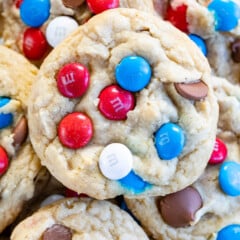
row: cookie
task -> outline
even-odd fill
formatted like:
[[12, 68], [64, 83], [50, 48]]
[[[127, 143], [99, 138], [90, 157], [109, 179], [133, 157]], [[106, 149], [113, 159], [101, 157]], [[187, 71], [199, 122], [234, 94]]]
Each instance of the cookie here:
[[240, 4], [239, 0], [214, 0], [210, 1], [204, 0], [205, 1], [187, 0], [174, 0], [169, 2], [168, 6], [164, 13], [155, 8], [155, 12], [158, 12], [160, 16], [170, 22], [179, 29], [187, 34], [199, 47], [208, 59], [214, 74], [217, 76], [225, 78], [234, 83], [239, 83], [240, 75], [239, 65], [240, 59], [239, 43], [240, 41], [240, 28], [239, 24], [240, 14]]
[[4, 0], [3, 9], [4, 22], [3, 39], [5, 45], [21, 53], [35, 64], [40, 65], [42, 61], [52, 49], [60, 42], [71, 32], [75, 30], [80, 25], [84, 23], [92, 16], [108, 8], [123, 7], [130, 7], [152, 12], [153, 10], [153, 6], [151, 1], [141, 0], [128, 1], [126, 0], [121, 0], [99, 1], [101, 2], [91, 0], [87, 1], [82, 0], [78, 1], [64, 0], [50, 0], [38, 1], [25, 0], [21, 1], [17, 0]]
[[3, 12], [2, 0], [0, 0], [0, 44], [2, 44], [2, 37], [3, 23], [2, 10]]
[[31, 93], [29, 112], [30, 135], [34, 147], [44, 166], [65, 186], [79, 193], [83, 193], [98, 199], [110, 198], [123, 194], [137, 196], [164, 194], [178, 190], [192, 183], [203, 171], [207, 164], [215, 139], [218, 114], [218, 106], [210, 84], [211, 78], [209, 65], [206, 59], [192, 41], [170, 24], [143, 12], [133, 9], [119, 9], [104, 12], [92, 18], [61, 44], [45, 59]]
[[12, 231], [16, 225], [27, 217], [34, 213], [36, 211], [41, 207], [49, 204], [62, 198], [64, 198], [66, 190], [63, 185], [58, 182], [55, 178], [51, 177], [48, 180], [46, 185], [46, 181], [43, 182], [43, 185], [44, 189], [40, 189], [39, 184], [34, 188], [38, 190], [30, 200], [25, 203], [23, 208], [18, 216], [12, 224], [4, 231], [5, 235], [10, 235]]
[[123, 211], [115, 205], [105, 201], [92, 200], [89, 198], [79, 200], [73, 198], [71, 199], [65, 199], [41, 209], [30, 217], [21, 222], [14, 230], [11, 236], [11, 240], [24, 239], [33, 239], [31, 240], [50, 239], [62, 239], [115, 239], [149, 239], [144, 232], [136, 222], [124, 211]]
[[218, 133], [212, 154], [205, 172], [195, 183], [181, 191], [167, 195], [163, 197], [146, 198], [140, 200], [126, 199], [127, 206], [141, 223], [149, 234], [154, 239], [168, 239], [181, 240], [185, 239], [198, 240], [210, 239], [212, 240], [235, 239], [239, 238], [240, 221], [239, 217], [240, 211], [240, 191], [239, 182], [240, 162], [239, 139], [239, 128], [237, 123], [240, 118], [239, 113], [239, 104], [240, 88], [230, 84], [226, 79], [215, 78], [213, 81], [214, 89], [219, 102], [220, 112]]
[[42, 169], [40, 162], [32, 148], [28, 135], [27, 113], [28, 99], [30, 90], [37, 73], [37, 69], [19, 54], [0, 45], [0, 73], [1, 77], [0, 82], [0, 151], [0, 223], [0, 232], [2, 232], [5, 227], [12, 223], [22, 209], [24, 203], [32, 197], [33, 197], [35, 190], [35, 185], [41, 177], [41, 180], [45, 179], [45, 170]]

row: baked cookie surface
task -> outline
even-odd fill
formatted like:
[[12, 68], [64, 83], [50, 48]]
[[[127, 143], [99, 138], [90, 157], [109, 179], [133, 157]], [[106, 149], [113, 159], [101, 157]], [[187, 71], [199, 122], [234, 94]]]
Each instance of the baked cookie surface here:
[[23, 57], [17, 53], [2, 46], [0, 46], [0, 116], [0, 153], [1, 157], [0, 172], [0, 232], [16, 218], [25, 202], [33, 196], [38, 175], [42, 170], [40, 162], [32, 148], [28, 136], [27, 112], [28, 98], [32, 83], [36, 76], [38, 70]]
[[239, 239], [240, 219], [239, 220], [240, 209], [240, 197], [239, 178], [240, 162], [239, 139], [239, 128], [236, 123], [239, 119], [239, 104], [240, 88], [230, 84], [226, 79], [215, 78], [213, 82], [215, 92], [218, 99], [220, 109], [219, 126], [218, 133], [213, 152], [208, 165], [204, 173], [195, 183], [181, 191], [163, 197], [147, 198], [138, 200], [126, 199], [127, 206], [141, 223], [147, 233], [155, 239], [175, 239], [181, 240], [185, 239], [196, 240], [212, 239], [210, 240]]
[[119, 7], [134, 8], [150, 12], [153, 12], [153, 5], [151, 1], [141, 0], [135, 0], [131, 1], [125, 0], [114, 0], [105, 2], [91, 1], [51, 0], [38, 0], [34, 1], [28, 0], [19, 1], [11, 0], [3, 0], [3, 15], [4, 19], [3, 34], [3, 39], [4, 45], [21, 53], [35, 64], [40, 65], [49, 52], [71, 32], [75, 30], [78, 26], [83, 24], [94, 15], [106, 9]]
[[88, 198], [79, 200], [77, 199], [72, 198], [61, 200], [53, 204], [41, 209], [30, 217], [21, 222], [14, 230], [11, 236], [11, 240], [24, 239], [30, 239], [35, 240], [46, 239], [62, 239], [66, 240], [75, 239], [102, 239], [100, 240], [109, 239], [135, 239], [148, 240], [147, 236], [137, 223], [125, 212], [115, 205], [109, 202], [92, 200]]
[[225, 78], [231, 82], [239, 84], [240, 74], [239, 66], [240, 58], [240, 53], [239, 49], [240, 43], [240, 28], [239, 24], [240, 14], [240, 0], [217, 0], [207, 1], [185, 0], [174, 0], [168, 2], [165, 12], [154, 10], [163, 18], [169, 21], [180, 30], [184, 32], [196, 43], [206, 56], [208, 59], [213, 72], [217, 76]]
[[197, 47], [183, 34], [169, 24], [147, 14], [133, 9], [119, 9], [107, 11], [91, 19], [55, 49], [44, 62], [31, 93], [29, 113], [30, 119], [30, 134], [33, 145], [42, 162], [59, 181], [72, 190], [100, 199], [112, 197], [123, 194], [135, 196], [166, 194], [189, 185], [203, 172], [212, 150], [216, 133], [216, 123], [218, 116], [218, 108], [210, 83], [211, 79], [209, 65]]

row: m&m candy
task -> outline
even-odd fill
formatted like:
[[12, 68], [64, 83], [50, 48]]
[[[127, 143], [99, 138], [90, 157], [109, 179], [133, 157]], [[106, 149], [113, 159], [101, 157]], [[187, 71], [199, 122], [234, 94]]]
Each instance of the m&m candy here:
[[227, 148], [224, 142], [221, 140], [217, 138], [216, 138], [213, 151], [209, 160], [209, 164], [217, 164], [221, 163], [226, 159], [227, 153]]
[[15, 3], [14, 1], [16, 8], [20, 8], [20, 6], [23, 1], [24, 0], [15, 0]]
[[87, 4], [89, 8], [93, 13], [97, 14], [109, 9], [115, 8], [119, 7], [119, 0], [87, 0]]
[[86, 92], [89, 85], [90, 76], [89, 75], [88, 69], [83, 65], [79, 63], [67, 63], [69, 64], [64, 65], [59, 71], [57, 75], [57, 86], [59, 91], [63, 96], [71, 98], [76, 98], [80, 97]]
[[239, 19], [240, 19], [240, 6], [235, 2], [231, 0], [212, 0], [208, 6], [208, 10], [213, 13], [213, 15], [215, 19], [215, 29], [218, 31], [230, 31], [237, 27]]
[[1, 108], [8, 104], [11, 100], [10, 98], [6, 97], [0, 97], [0, 129], [3, 128], [10, 126], [13, 122], [13, 115], [14, 114], [10, 113], [1, 112]]
[[131, 92], [136, 92], [141, 90], [145, 87], [147, 86], [150, 81], [152, 72], [150, 64], [143, 57], [137, 56], [130, 56], [123, 58], [120, 63], [116, 66], [115, 73], [117, 83], [124, 89], [127, 90]]
[[204, 55], [205, 56], [207, 56], [207, 48], [205, 42], [200, 36], [194, 34], [190, 34], [188, 35], [191, 40], [197, 45]]
[[164, 124], [159, 128], [155, 134], [155, 146], [157, 150], [157, 152], [160, 158], [164, 160], [169, 160], [179, 156], [183, 149], [185, 142], [185, 138], [184, 133], [181, 127], [178, 125], [174, 123], [168, 123]]
[[45, 23], [49, 17], [50, 15], [50, 10], [51, 6], [50, 4], [50, 0], [23, 0], [21, 4], [20, 5], [20, 15], [21, 19], [27, 26], [34, 27], [39, 27]]
[[145, 181], [133, 171], [129, 171], [131, 172], [126, 176], [125, 177], [118, 180], [118, 181], [121, 185], [123, 187], [132, 193], [137, 194], [139, 194], [143, 192], [147, 189], [151, 188], [152, 186], [151, 184]]
[[26, 57], [31, 60], [38, 60], [42, 58], [46, 53], [48, 49], [48, 44], [46, 40], [45, 36], [41, 30], [37, 28], [28, 28], [24, 31], [23, 38], [23, 52]]
[[240, 238], [240, 225], [238, 224], [232, 224], [227, 226], [226, 226], [223, 228], [218, 232], [216, 240], [239, 240]]
[[98, 107], [101, 113], [107, 118], [111, 120], [123, 120], [127, 118], [127, 114], [130, 110], [134, 109], [135, 104], [135, 100], [134, 95], [130, 92], [123, 89], [117, 85], [112, 85], [108, 86], [102, 90], [99, 96], [99, 102]]
[[93, 127], [91, 119], [86, 115], [80, 112], [74, 112], [65, 116], [60, 122], [58, 128], [58, 136], [61, 143], [65, 146], [69, 148], [75, 149], [83, 147], [88, 144], [91, 139], [93, 135]]
[[46, 38], [50, 46], [55, 47], [63, 40], [72, 32], [78, 28], [78, 23], [73, 18], [66, 16], [59, 16], [50, 21], [46, 29]]
[[105, 147], [101, 153], [99, 160], [99, 167], [103, 175], [109, 179], [114, 180], [116, 180], [124, 178], [132, 169], [133, 159], [131, 151], [124, 145], [120, 143], [112, 143]]
[[172, 23], [175, 27], [184, 32], [188, 33], [187, 13], [188, 6], [184, 4], [179, 5], [175, 7], [172, 7], [169, 3], [166, 14], [165, 19]]
[[233, 196], [239, 196], [240, 194], [240, 164], [236, 163], [238, 162], [230, 161], [225, 161], [221, 166], [219, 171], [219, 175], [218, 180], [219, 178], [219, 184], [223, 192], [228, 195]]
[[9, 162], [8, 156], [4, 148], [0, 146], [0, 175], [4, 174], [6, 172], [8, 168]]

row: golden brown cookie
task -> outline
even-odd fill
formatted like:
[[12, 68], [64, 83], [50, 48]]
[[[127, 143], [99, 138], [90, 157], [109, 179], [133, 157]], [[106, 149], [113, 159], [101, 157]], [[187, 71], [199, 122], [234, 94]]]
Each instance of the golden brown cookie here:
[[107, 11], [92, 18], [55, 49], [43, 63], [31, 94], [29, 111], [31, 140], [36, 151], [42, 162], [59, 181], [72, 190], [100, 199], [104, 199], [123, 194], [130, 196], [163, 195], [183, 188], [196, 180], [206, 167], [215, 139], [218, 114], [218, 107], [210, 84], [211, 80], [210, 69], [208, 63], [197, 47], [183, 34], [168, 23], [138, 10], [121, 8]]
[[135, 8], [153, 13], [153, 5], [151, 1], [143, 0], [121, 0], [99, 1], [91, 1], [49, 0], [37, 0], [33, 1], [29, 0], [3, 0], [3, 15], [4, 19], [3, 34], [3, 39], [4, 45], [21, 53], [31, 61], [39, 66], [48, 53], [71, 32], [75, 30], [78, 26], [83, 24], [94, 15], [109, 8], [125, 7], [128, 8]]
[[209, 240], [238, 239], [240, 231], [240, 221], [239, 217], [240, 211], [240, 187], [239, 182], [240, 170], [239, 123], [240, 117], [239, 112], [240, 100], [240, 88], [230, 84], [227, 80], [220, 78], [214, 78], [213, 81], [214, 90], [217, 97], [220, 109], [220, 113], [218, 127], [218, 133], [214, 148], [207, 167], [204, 173], [195, 183], [181, 191], [167, 195], [163, 197], [159, 197], [140, 199], [126, 199], [127, 206], [140, 222], [148, 234], [154, 239], [162, 239], [183, 240], [187, 239], [196, 240]]
[[38, 240], [42, 239], [46, 240], [61, 239], [67, 240], [76, 239], [80, 239], [84, 240], [91, 239], [99, 239], [103, 240], [112, 239], [122, 239], [143, 240], [147, 240], [148, 238], [145, 233], [137, 223], [125, 212], [110, 202], [104, 201], [91, 200], [90, 198], [80, 199], [66, 199], [58, 201], [53, 204], [41, 209], [28, 218], [23, 221], [16, 227], [11, 236], [11, 240], [26, 239]]
[[187, 34], [197, 45], [203, 52], [208, 59], [214, 74], [217, 76], [225, 78], [231, 82], [239, 85], [240, 75], [239, 65], [240, 61], [240, 27], [239, 23], [240, 15], [240, 0], [212, 0], [210, 1], [206, 0], [202, 1], [190, 0], [173, 0], [168, 2], [166, 9], [164, 12], [155, 8], [155, 10], [161, 17], [170, 22], [179, 29]]
[[[0, 153], [1, 157], [0, 172], [0, 232], [7, 226], [12, 223], [22, 209], [24, 203], [28, 200], [33, 197], [35, 190], [35, 185], [39, 178], [45, 179], [45, 170], [42, 170], [40, 162], [32, 148], [28, 135], [28, 114], [27, 114], [29, 95], [33, 81], [34, 81], [38, 70], [22, 56], [19, 54], [0, 45], [0, 131]], [[43, 173], [42, 177], [38, 174]]]

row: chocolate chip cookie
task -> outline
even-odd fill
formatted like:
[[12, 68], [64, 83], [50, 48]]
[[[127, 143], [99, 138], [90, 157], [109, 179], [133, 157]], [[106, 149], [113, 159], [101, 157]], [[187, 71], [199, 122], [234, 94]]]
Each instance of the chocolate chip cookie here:
[[11, 240], [23, 239], [42, 240], [65, 239], [63, 240], [80, 239], [99, 239], [103, 240], [108, 239], [122, 239], [143, 240], [147, 240], [148, 238], [144, 231], [141, 228], [127, 213], [110, 202], [104, 201], [91, 200], [90, 198], [80, 199], [80, 200], [72, 198], [73, 199], [65, 199], [43, 208], [22, 222], [16, 227], [11, 236]]
[[187, 34], [197, 45], [202, 51], [208, 59], [213, 71], [216, 76], [222, 77], [228, 79], [230, 82], [239, 84], [240, 76], [239, 64], [240, 60], [240, 28], [239, 24], [240, 14], [240, 2], [237, 0], [214, 0], [210, 1], [182, 0], [172, 0], [174, 1], [169, 1], [165, 11], [158, 11], [156, 7], [155, 10], [162, 17], [173, 24], [176, 27]]
[[240, 221], [239, 217], [240, 211], [240, 189], [239, 185], [240, 163], [239, 138], [239, 127], [237, 123], [240, 120], [239, 111], [240, 88], [230, 84], [227, 80], [219, 78], [215, 78], [213, 82], [215, 93], [218, 99], [220, 111], [218, 134], [215, 143], [213, 151], [209, 160], [209, 163], [203, 175], [192, 185], [180, 191], [167, 195], [163, 197], [147, 198], [139, 200], [126, 199], [127, 206], [141, 223], [147, 232], [155, 239], [176, 239], [181, 240], [185, 239], [198, 240], [210, 239], [212, 240], [235, 239], [239, 238]]
[[117, 8], [94, 16], [61, 44], [45, 59], [31, 93], [29, 113], [30, 134], [33, 145], [43, 165], [47, 167], [54, 176], [67, 187], [79, 193], [83, 193], [99, 199], [111, 198], [123, 194], [131, 196], [163, 195], [186, 187], [200, 176], [206, 166], [214, 144], [218, 114], [218, 106], [212, 91], [210, 69], [206, 59], [192, 41], [186, 36], [168, 23], [146, 13], [133, 9], [123, 9]]
[[110, 8], [124, 7], [129, 8], [135, 8], [153, 13], [153, 5], [151, 1], [141, 0], [135, 0], [131, 1], [125, 0], [95, 1], [90, 0], [86, 1], [82, 0], [78, 1], [66, 0], [21, 0], [3, 0], [3, 14], [4, 18], [3, 35], [3, 41], [5, 45], [21, 53], [35, 64], [40, 65], [42, 61], [52, 49], [64, 39], [68, 34], [76, 29], [80, 25], [86, 22], [92, 16]]
[[22, 56], [19, 54], [0, 45], [0, 132], [0, 232], [7, 226], [12, 223], [22, 209], [24, 203], [34, 195], [35, 187], [39, 174], [42, 173], [40, 162], [32, 148], [28, 135], [28, 114], [27, 116], [28, 99], [30, 90], [37, 73], [37, 69]]

